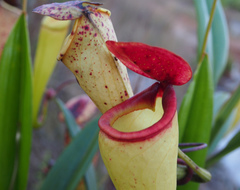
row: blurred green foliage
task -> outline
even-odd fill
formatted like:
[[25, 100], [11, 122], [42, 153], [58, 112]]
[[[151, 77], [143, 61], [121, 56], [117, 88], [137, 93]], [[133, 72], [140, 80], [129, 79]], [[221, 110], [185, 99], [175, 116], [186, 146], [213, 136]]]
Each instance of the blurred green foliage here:
[[240, 10], [240, 1], [238, 0], [221, 0], [221, 1], [223, 5], [223, 6], [232, 8], [238, 10]]

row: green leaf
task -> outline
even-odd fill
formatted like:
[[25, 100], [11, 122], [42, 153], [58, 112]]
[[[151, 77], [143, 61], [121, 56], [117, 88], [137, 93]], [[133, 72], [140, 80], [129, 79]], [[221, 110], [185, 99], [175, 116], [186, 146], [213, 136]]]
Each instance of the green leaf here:
[[[209, 64], [207, 56], [205, 56], [203, 62], [199, 66], [196, 71], [194, 75], [193, 82], [191, 83], [187, 93], [185, 96], [179, 112], [179, 129], [182, 135], [180, 142], [195, 142], [208, 143], [210, 135], [211, 129], [212, 120], [213, 112], [213, 86], [211, 68]], [[204, 167], [207, 151], [206, 149], [193, 152], [188, 154], [191, 159], [198, 165], [201, 167]], [[198, 184], [190, 183], [184, 186], [184, 189], [197, 189]], [[181, 189], [181, 187], [178, 188]]]
[[98, 118], [91, 122], [79, 133], [77, 135], [72, 141], [59, 158], [54, 166], [51, 170], [43, 184], [41, 190], [50, 190], [54, 189], [63, 190], [74, 190], [78, 184], [80, 179], [83, 177], [89, 166], [91, 162], [93, 157], [98, 149], [98, 134], [99, 130], [98, 125]]
[[240, 130], [229, 142], [226, 146], [225, 148], [224, 148], [220, 151], [211, 157], [207, 160], [206, 166], [209, 167], [215, 163], [223, 157], [232, 151], [240, 147], [240, 140], [239, 142], [240, 136]]
[[232, 126], [231, 125], [226, 133], [226, 136], [228, 134], [238, 126], [237, 124], [239, 123], [240, 119], [240, 100], [239, 100], [236, 106], [235, 111], [236, 109], [236, 114], [234, 119], [234, 123], [233, 121]]
[[224, 123], [219, 131], [219, 132], [211, 143], [210, 145], [209, 143], [208, 154], [209, 155], [211, 155], [213, 153], [221, 139], [225, 136], [227, 131], [233, 123], [234, 119], [236, 115], [236, 110], [233, 110], [232, 112]]
[[[198, 59], [196, 60], [199, 60], [203, 44], [204, 38], [209, 20], [209, 13], [207, 5], [206, 0], [194, 0], [194, 4], [196, 12], [197, 20], [197, 27], [198, 45]], [[212, 33], [210, 30], [208, 37], [208, 39], [206, 49], [206, 53], [208, 54], [209, 62], [213, 70], [213, 50], [212, 37]]]
[[96, 190], [98, 189], [97, 186], [96, 174], [93, 164], [91, 164], [85, 174], [84, 179], [86, 186], [88, 190]]
[[38, 114], [39, 108], [41, 104], [42, 97], [44, 93], [49, 79], [55, 67], [57, 60], [57, 56], [59, 52], [68, 30], [69, 29], [70, 21], [62, 21], [56, 20], [50, 17], [45, 17], [42, 19], [41, 26], [37, 47], [36, 54], [34, 62], [34, 66], [33, 89], [33, 117], [34, 127], [39, 127], [41, 123], [38, 122]]
[[71, 137], [73, 138], [80, 132], [80, 128], [76, 122], [75, 119], [71, 113], [66, 107], [63, 102], [59, 99], [56, 99], [56, 101], [57, 103], [64, 115], [65, 121], [66, 123]]
[[214, 93], [214, 100], [213, 115], [213, 120], [215, 120], [218, 113], [221, 108], [227, 101], [231, 96], [231, 94], [227, 92], [223, 91], [218, 91]]
[[213, 125], [212, 132], [210, 140], [210, 143], [212, 143], [216, 137], [219, 133], [219, 132], [222, 128], [224, 124], [229, 117], [233, 110], [237, 105], [238, 102], [240, 98], [240, 86], [238, 86], [238, 87], [232, 95], [230, 99], [224, 104], [218, 113], [216, 117], [216, 119]]
[[3, 51], [0, 63], [0, 138], [0, 189], [20, 189], [18, 190], [26, 189], [28, 174], [30, 155], [31, 144], [32, 112], [32, 82], [30, 56], [28, 32], [26, 25], [25, 15], [23, 13], [19, 18], [6, 43]]
[[185, 131], [186, 126], [189, 119], [189, 115], [191, 111], [191, 109], [193, 98], [195, 88], [196, 84], [195, 85], [196, 81], [197, 80], [193, 80], [190, 84], [186, 93], [184, 97], [183, 98], [179, 111], [178, 115], [179, 129], [179, 141], [181, 144], [183, 136]]
[[[212, 25], [212, 34], [213, 54], [213, 70], [214, 84], [216, 85], [218, 82], [226, 67], [227, 63], [229, 47], [229, 38], [228, 27], [224, 11], [222, 7], [221, 1], [218, 1], [217, 3], [215, 12]], [[209, 13], [210, 13], [212, 5], [214, 0], [209, 0], [205, 1], [207, 2]]]
[[[221, 139], [223, 138], [227, 131], [232, 125], [234, 121], [235, 115], [236, 117], [236, 111], [238, 110], [234, 110], [227, 119], [224, 123], [221, 129], [218, 134], [214, 140], [211, 144], [209, 144], [208, 152], [209, 156], [214, 151], [218, 144]], [[214, 94], [214, 112], [213, 121], [215, 121], [215, 119], [219, 111], [223, 105], [230, 97], [230, 93], [219, 91]]]
[[[73, 138], [80, 132], [80, 128], [75, 121], [74, 117], [73, 116], [69, 110], [68, 110], [64, 104], [60, 99], [56, 99], [56, 101], [58, 105], [62, 111], [63, 112], [66, 123], [71, 136], [71, 138]], [[90, 164], [90, 165], [84, 176], [84, 180], [87, 187], [87, 189], [91, 190], [95, 190], [97, 189], [97, 185], [96, 178], [95, 170], [92, 164]]]

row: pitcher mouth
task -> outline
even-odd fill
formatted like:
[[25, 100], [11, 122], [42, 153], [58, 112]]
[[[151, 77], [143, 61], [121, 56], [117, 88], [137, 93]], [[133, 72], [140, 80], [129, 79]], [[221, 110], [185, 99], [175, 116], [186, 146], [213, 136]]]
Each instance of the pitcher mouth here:
[[[100, 131], [106, 134], [110, 138], [118, 141], [133, 142], [143, 141], [147, 139], [151, 138], [161, 133], [167, 129], [172, 126], [172, 121], [176, 112], [177, 106], [176, 95], [174, 90], [172, 86], [165, 86], [160, 83], [156, 82], [152, 86], [140, 93], [127, 100], [104, 113], [104, 115], [100, 118], [99, 123]], [[123, 132], [116, 129], [112, 127], [115, 121], [121, 117], [134, 111], [146, 109], [150, 109], [154, 111], [155, 107], [156, 101], [158, 97], [162, 97], [163, 114], [159, 121], [145, 129], [139, 131], [127, 132]]]

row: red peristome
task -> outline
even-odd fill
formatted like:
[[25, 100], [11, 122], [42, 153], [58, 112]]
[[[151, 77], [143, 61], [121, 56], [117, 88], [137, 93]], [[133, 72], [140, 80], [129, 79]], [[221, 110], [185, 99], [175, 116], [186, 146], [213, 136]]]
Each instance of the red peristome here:
[[[102, 117], [100, 118], [99, 123], [100, 131], [108, 135], [108, 137], [118, 141], [133, 142], [143, 141], [147, 139], [155, 136], [170, 127], [173, 119], [176, 112], [177, 104], [175, 92], [172, 86], [166, 86], [159, 83], [152, 84], [152, 86], [138, 94], [116, 106], [104, 113]], [[155, 106], [156, 98], [162, 95], [162, 104], [164, 112], [163, 116], [158, 122], [151, 126], [143, 130], [134, 132], [122, 132], [115, 129], [112, 126], [117, 119], [131, 112], [148, 108], [154, 110]]]
[[109, 50], [127, 67], [137, 73], [150, 78], [173, 85], [182, 85], [186, 83], [191, 79], [192, 75], [192, 71], [190, 66], [185, 60], [171, 52], [165, 49], [157, 47], [150, 46], [142, 43], [132, 42], [123, 42], [107, 41], [106, 43]]

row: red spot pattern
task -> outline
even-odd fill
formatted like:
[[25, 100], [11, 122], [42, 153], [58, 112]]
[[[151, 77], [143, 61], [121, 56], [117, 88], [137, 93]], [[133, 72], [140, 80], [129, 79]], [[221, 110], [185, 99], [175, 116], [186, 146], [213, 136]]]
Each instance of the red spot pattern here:
[[89, 31], [90, 29], [89, 25], [86, 25], [82, 27], [84, 30]]
[[[96, 84], [101, 77], [101, 75], [111, 75], [111, 71], [112, 67], [105, 61], [101, 61], [101, 57], [96, 54], [102, 55], [105, 51], [105, 48], [103, 51], [103, 46], [105, 46], [105, 42], [102, 40], [102, 36], [106, 40], [116, 40], [114, 30], [107, 27], [111, 26], [111, 22], [105, 14], [99, 11], [98, 16], [91, 14], [90, 16], [94, 23], [94, 25], [90, 23], [88, 19], [83, 15], [80, 19], [76, 21], [76, 26], [71, 34], [73, 39], [70, 38], [71, 42], [62, 60], [67, 67], [73, 72], [78, 80], [80, 85], [86, 92], [99, 93]], [[119, 96], [111, 101], [110, 100], [111, 104], [116, 104], [117, 102], [125, 100], [128, 96], [127, 92], [125, 93], [123, 89], [121, 96], [119, 93]], [[103, 85], [103, 89], [108, 90], [112, 93], [116, 93], [107, 83], [111, 81], [107, 81], [106, 85]], [[104, 109], [110, 106], [109, 98], [102, 101]], [[99, 67], [100, 63], [104, 67], [104, 71], [98, 72], [100, 71], [95, 69]], [[116, 75], [113, 80], [118, 80], [120, 76]], [[104, 26], [102, 28], [102, 22], [104, 22]], [[99, 26], [99, 29], [94, 28]]]
[[69, 14], [67, 17], [68, 20], [71, 20], [72, 18], [72, 14]]

